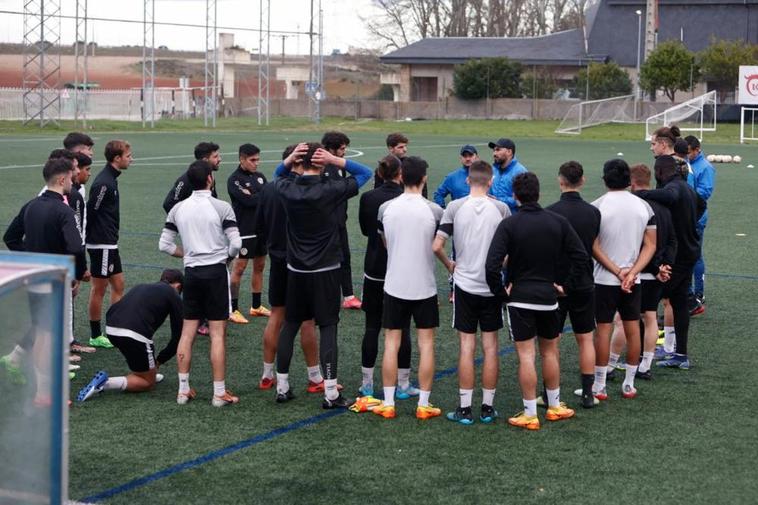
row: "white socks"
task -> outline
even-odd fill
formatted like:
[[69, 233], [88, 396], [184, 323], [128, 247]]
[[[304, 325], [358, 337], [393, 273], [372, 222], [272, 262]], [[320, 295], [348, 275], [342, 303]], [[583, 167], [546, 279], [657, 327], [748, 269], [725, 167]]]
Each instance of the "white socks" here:
[[288, 374], [277, 373], [276, 376], [277, 382], [276, 387], [277, 389], [277, 393], [281, 394], [285, 394], [290, 388], [288, 380]]
[[179, 383], [179, 394], [185, 394], [189, 393], [190, 389], [189, 382], [189, 373], [178, 373]]
[[634, 388], [634, 382], [636, 371], [637, 373], [638, 366], [627, 363], [625, 373], [625, 379], [621, 387], [628, 385]]
[[365, 386], [373, 387], [373, 383], [374, 367], [369, 368], [367, 367], [361, 367], [362, 377], [362, 385]]
[[595, 366], [595, 377], [593, 387], [593, 392], [597, 392], [602, 391], [606, 386], [607, 366]]
[[496, 389], [484, 389], [483, 387], [482, 391], [483, 397], [482, 403], [489, 406], [493, 406]]
[[398, 386], [403, 389], [407, 389], [410, 385], [410, 368], [398, 368]]
[[472, 403], [473, 389], [459, 389], [460, 405], [461, 408], [470, 408]]
[[638, 369], [641, 372], [646, 372], [650, 370], [654, 356], [654, 352], [643, 352], [643, 356]]
[[325, 397], [329, 400], [333, 400], [339, 397], [339, 393], [337, 383], [337, 379], [328, 379], [324, 381], [325, 389]]
[[214, 396], [219, 397], [219, 398], [224, 396], [226, 391], [225, 384], [225, 380], [220, 380], [222, 381], [213, 381], [213, 384]]
[[548, 407], [556, 407], [560, 405], [560, 387], [555, 389], [546, 389], [548, 405]]
[[264, 362], [263, 365], [263, 371], [262, 378], [266, 378], [273, 379], [274, 377], [274, 363], [268, 363]]
[[664, 326], [664, 345], [663, 345], [665, 353], [672, 353], [675, 351], [676, 337], [675, 331], [673, 326]]
[[395, 406], [395, 392], [396, 388], [393, 386], [391, 387], [383, 387], [384, 393], [384, 399], [383, 404], [386, 406]]
[[615, 368], [615, 367], [618, 363], [620, 358], [620, 355], [611, 352], [609, 355], [608, 370], [611, 370]]
[[536, 399], [529, 400], [523, 399], [524, 413], [526, 416], [533, 417], [537, 415], [537, 410]]
[[311, 367], [307, 367], [308, 377], [309, 381], [317, 384], [323, 382], [323, 378], [320, 369], [319, 365], [315, 365]]
[[421, 407], [428, 407], [429, 405], [429, 399], [431, 392], [432, 391], [425, 391], [421, 390], [419, 394], [418, 406]]
[[12, 351], [7, 356], [11, 363], [12, 364], [17, 367], [20, 366], [22, 359], [26, 355], [26, 351], [17, 344]]
[[110, 377], [103, 386], [103, 390], [118, 390], [125, 391], [127, 386], [127, 381], [126, 377], [122, 376], [115, 377]]

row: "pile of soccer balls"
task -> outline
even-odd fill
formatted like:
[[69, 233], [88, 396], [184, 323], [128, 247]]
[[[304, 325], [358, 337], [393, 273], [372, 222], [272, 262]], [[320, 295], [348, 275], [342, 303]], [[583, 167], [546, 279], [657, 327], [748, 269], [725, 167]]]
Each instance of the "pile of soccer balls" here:
[[707, 160], [712, 163], [742, 163], [742, 158], [738, 155], [733, 156], [731, 155], [711, 155], [713, 154], [707, 156]]

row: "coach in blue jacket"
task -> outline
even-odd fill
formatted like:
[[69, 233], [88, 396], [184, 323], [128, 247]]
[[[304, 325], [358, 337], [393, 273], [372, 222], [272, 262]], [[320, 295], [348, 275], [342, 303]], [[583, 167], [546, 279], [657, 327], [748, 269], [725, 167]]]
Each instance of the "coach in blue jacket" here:
[[[688, 136], [684, 139], [688, 142], [689, 152], [688, 156], [691, 168], [687, 181], [690, 186], [707, 202], [712, 195], [715, 185], [715, 169], [702, 153], [700, 141], [695, 136]], [[700, 254], [694, 268], [694, 282], [692, 292], [701, 306], [704, 302], [704, 283], [705, 267], [702, 252], [704, 232], [708, 219], [708, 212], [707, 208], [697, 223], [696, 231], [700, 241]]]
[[513, 194], [512, 182], [517, 175], [527, 172], [527, 169], [520, 163], [516, 157], [516, 148], [515, 144], [512, 140], [505, 138], [501, 138], [495, 142], [491, 142], [487, 145], [493, 150], [493, 155], [494, 161], [493, 165], [494, 179], [490, 192], [494, 197], [508, 205], [512, 213], [517, 212], [517, 204]]
[[479, 159], [477, 149], [472, 145], [464, 145], [460, 151], [460, 155], [461, 167], [447, 175], [440, 186], [436, 190], [433, 197], [435, 203], [445, 209], [445, 199], [449, 194], [452, 201], [469, 195], [470, 191], [470, 187], [467, 181], [469, 168], [473, 162]]

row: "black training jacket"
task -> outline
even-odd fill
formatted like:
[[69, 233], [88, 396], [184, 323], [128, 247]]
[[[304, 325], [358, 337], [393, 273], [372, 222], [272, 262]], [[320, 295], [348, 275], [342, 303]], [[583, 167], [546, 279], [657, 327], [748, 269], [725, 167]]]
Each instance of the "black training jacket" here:
[[[677, 245], [677, 240], [673, 225], [671, 214], [667, 207], [653, 200], [646, 200], [654, 212], [656, 225], [656, 250], [654, 255], [650, 262], [643, 268], [642, 272], [657, 275], [661, 265], [673, 265], [676, 257]], [[633, 193], [639, 196], [637, 191]]]
[[109, 308], [106, 314], [106, 322], [107, 326], [131, 330], [144, 337], [152, 340], [155, 333], [164, 322], [166, 318], [170, 316], [171, 332], [171, 339], [164, 349], [157, 355], [157, 362], [163, 364], [175, 356], [181, 332], [183, 320], [183, 310], [181, 297], [171, 285], [165, 282], [159, 282], [150, 284], [140, 284], [133, 287], [116, 303]]
[[[565, 218], [555, 213], [542, 209], [537, 203], [521, 205], [518, 212], [502, 221], [498, 226], [491, 242], [486, 261], [486, 279], [492, 293], [496, 295], [503, 295], [505, 285], [512, 283], [509, 301], [514, 302], [547, 305], [556, 304], [557, 292], [553, 284], [558, 282], [558, 265], [563, 255], [569, 260], [569, 272], [563, 285], [568, 292], [573, 291], [582, 277], [588, 263], [588, 255], [577, 234]], [[507, 278], [504, 285], [501, 273], [504, 259], [508, 256], [507, 271]]]
[[339, 227], [344, 225], [343, 217], [339, 212], [341, 207], [347, 199], [358, 194], [358, 182], [353, 176], [338, 179], [321, 177], [321, 175], [304, 175], [296, 178], [279, 178], [276, 183], [278, 191], [281, 196], [287, 219], [287, 262], [292, 269], [304, 271], [314, 271], [339, 265], [343, 260], [339, 231]]
[[[186, 172], [175, 181], [175, 182], [171, 189], [166, 196], [163, 203], [163, 208], [167, 214], [173, 207], [177, 203], [186, 199], [192, 194], [193, 190]], [[215, 187], [215, 178], [211, 188], [211, 196], [217, 199], [217, 195]]]
[[97, 176], [91, 186], [87, 203], [86, 243], [94, 245], [117, 245], [119, 238], [120, 215], [119, 210], [119, 196], [117, 179], [121, 173], [109, 164], [106, 165]]
[[[601, 213], [596, 207], [583, 200], [577, 191], [561, 192], [560, 200], [545, 209], [554, 212], [566, 218], [569, 222], [581, 241], [588, 256], [586, 267], [582, 272], [582, 276], [576, 280], [577, 283], [573, 290], [584, 292], [594, 290], [594, 267], [592, 259], [592, 246], [599, 233], [601, 218]], [[558, 277], [557, 284], [564, 285], [569, 274], [570, 266], [569, 258], [565, 255], [560, 258], [557, 271]]]
[[403, 193], [403, 186], [389, 180], [377, 188], [361, 194], [359, 209], [359, 223], [362, 234], [368, 238], [364, 262], [364, 273], [373, 279], [384, 279], [387, 267], [387, 251], [382, 239], [378, 233], [378, 223], [377, 219], [379, 207], [384, 203], [395, 198]]
[[675, 263], [681, 265], [693, 265], [697, 260], [700, 254], [700, 246], [696, 231], [696, 225], [698, 218], [698, 200], [695, 191], [679, 176], [675, 176], [660, 189], [639, 191], [637, 195], [648, 201], [657, 202], [667, 207], [670, 211], [677, 242], [677, 247], [675, 259]]
[[262, 190], [267, 181], [265, 175], [259, 171], [248, 172], [239, 167], [229, 176], [227, 183], [227, 188], [235, 215], [241, 238], [255, 235], [255, 225], [256, 213], [258, 209]]
[[80, 232], [76, 225], [74, 211], [64, 203], [62, 195], [53, 191], [47, 190], [41, 195], [25, 204], [9, 226], [4, 236], [4, 242], [10, 250], [75, 256], [75, 279], [81, 280], [86, 269], [85, 251]]
[[[266, 241], [269, 256], [283, 260], [287, 257], [287, 219], [283, 204], [279, 195], [277, 181], [273, 181], [268, 183], [262, 188], [256, 216], [254, 229], [258, 239]], [[298, 176], [291, 172], [283, 177], [293, 179]]]
[[84, 233], [85, 203], [84, 197], [79, 192], [80, 184], [73, 184], [70, 194], [67, 194], [68, 204], [72, 209], [74, 211], [76, 223], [81, 236], [83, 237]]

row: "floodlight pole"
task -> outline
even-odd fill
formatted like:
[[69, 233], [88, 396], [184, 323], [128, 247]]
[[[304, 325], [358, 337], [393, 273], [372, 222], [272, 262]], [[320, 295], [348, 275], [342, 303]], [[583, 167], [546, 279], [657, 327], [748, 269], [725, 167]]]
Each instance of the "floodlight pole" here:
[[23, 76], [22, 80], [23, 96], [24, 124], [39, 120], [39, 126], [43, 127], [50, 122], [57, 124], [60, 116], [60, 0], [24, 0], [23, 19]]
[[[87, 123], [87, 106], [88, 84], [88, 47], [87, 14], [88, 0], [76, 0], [75, 13], [75, 33], [74, 56], [75, 60], [74, 65], [75, 70], [74, 75], [74, 119], [76, 124], [81, 119], [82, 126], [86, 129]], [[80, 42], [83, 46], [80, 50]]]
[[154, 0], [144, 0], [143, 7], [143, 41], [142, 64], [142, 126], [145, 127], [148, 120], [152, 129], [154, 127], [155, 113], [155, 27], [154, 21], [155, 17], [155, 4]]
[[204, 90], [204, 126], [209, 126], [209, 118], [212, 127], [216, 128], [217, 102], [217, 90], [218, 86], [217, 77], [218, 72], [217, 27], [217, 0], [206, 0], [206, 40], [205, 63]]
[[[270, 115], [270, 8], [270, 0], [260, 0], [259, 5], [260, 21], [258, 65], [258, 125], [269, 125]], [[263, 50], [265, 42], [265, 57]]]
[[637, 44], [636, 67], [636, 72], [634, 112], [634, 119], [637, 120], [638, 107], [638, 103], [640, 99], [640, 71], [641, 67], [640, 56], [641, 48], [642, 14], [642, 10], [636, 10], [636, 14], [638, 18]]

